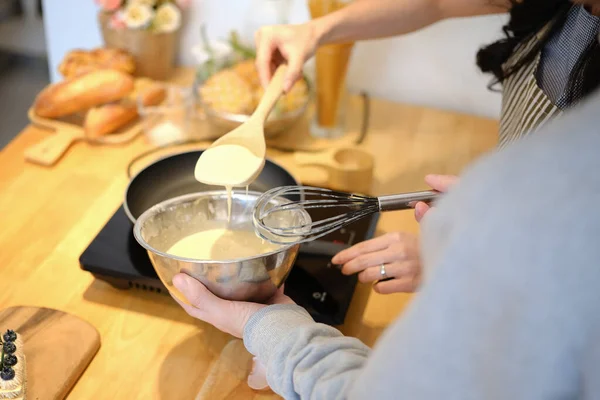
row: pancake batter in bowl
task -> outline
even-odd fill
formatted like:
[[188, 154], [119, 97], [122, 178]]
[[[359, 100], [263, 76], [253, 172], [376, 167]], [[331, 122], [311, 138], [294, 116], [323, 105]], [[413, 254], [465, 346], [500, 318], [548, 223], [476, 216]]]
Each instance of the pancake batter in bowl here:
[[224, 228], [218, 228], [199, 232], [184, 237], [175, 243], [167, 252], [172, 255], [199, 260], [207, 260], [222, 261], [256, 256], [274, 251], [280, 248], [281, 246], [262, 240], [252, 231], [236, 230], [232, 230]]

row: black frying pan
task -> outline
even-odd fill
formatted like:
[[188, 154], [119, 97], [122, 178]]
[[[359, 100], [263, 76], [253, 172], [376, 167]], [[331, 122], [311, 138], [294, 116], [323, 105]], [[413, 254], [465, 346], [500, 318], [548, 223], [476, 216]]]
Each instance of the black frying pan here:
[[[132, 223], [148, 209], [161, 202], [178, 196], [202, 191], [217, 190], [224, 190], [223, 187], [210, 186], [199, 183], [194, 176], [195, 165], [203, 151], [195, 150], [168, 156], [158, 160], [146, 167], [132, 178], [125, 194], [124, 209]], [[263, 170], [256, 180], [250, 185], [249, 190], [260, 192], [264, 192], [276, 187], [299, 184], [292, 175], [279, 165], [267, 160]]]
[[[201, 149], [179, 153], [162, 158], [147, 166], [132, 178], [125, 194], [124, 209], [132, 223], [148, 209], [161, 202], [178, 196], [202, 191], [221, 190], [225, 188], [201, 184], [194, 178], [194, 170], [198, 159], [202, 153]], [[298, 181], [285, 169], [271, 161], [266, 160], [264, 169], [255, 181], [249, 186], [249, 190], [260, 192], [264, 192], [276, 187], [290, 185], [299, 185]], [[333, 256], [349, 246], [317, 240], [312, 242], [301, 244], [300, 252], [315, 255]], [[128, 176], [131, 176], [131, 165], [148, 154], [144, 154], [131, 162], [128, 171]]]

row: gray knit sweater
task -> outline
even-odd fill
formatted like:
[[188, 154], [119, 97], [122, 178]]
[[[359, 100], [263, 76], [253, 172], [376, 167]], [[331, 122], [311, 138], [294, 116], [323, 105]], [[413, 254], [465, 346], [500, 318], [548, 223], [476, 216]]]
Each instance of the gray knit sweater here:
[[425, 277], [422, 287], [402, 316], [389, 327], [372, 350], [356, 339], [344, 336], [336, 329], [313, 322], [304, 310], [296, 306], [270, 306], [253, 315], [244, 331], [245, 346], [267, 367], [267, 378], [272, 389], [287, 399], [344, 399], [473, 400], [600, 399], [600, 187], [600, 95], [596, 95], [581, 107], [556, 120], [537, 134], [483, 158], [462, 175], [460, 182], [425, 219], [422, 228], [422, 253]]

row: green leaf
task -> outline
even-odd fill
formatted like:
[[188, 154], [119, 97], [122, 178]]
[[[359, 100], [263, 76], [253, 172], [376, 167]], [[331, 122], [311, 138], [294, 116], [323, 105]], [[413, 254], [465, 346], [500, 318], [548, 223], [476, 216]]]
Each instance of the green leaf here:
[[235, 52], [243, 58], [241, 59], [251, 59], [256, 57], [256, 51], [252, 47], [246, 46], [239, 41], [239, 34], [234, 29], [230, 34], [229, 42]]

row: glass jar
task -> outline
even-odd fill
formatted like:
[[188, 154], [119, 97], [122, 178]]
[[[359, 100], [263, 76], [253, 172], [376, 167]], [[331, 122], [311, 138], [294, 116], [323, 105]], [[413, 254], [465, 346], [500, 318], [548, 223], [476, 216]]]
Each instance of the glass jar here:
[[[318, 48], [315, 55], [315, 90], [316, 94], [315, 109], [315, 115], [310, 128], [312, 136], [327, 138], [335, 138], [343, 135], [345, 130], [345, 111], [347, 107], [346, 76], [354, 42], [324, 45]], [[333, 0], [307, 0], [311, 18], [315, 19], [340, 9], [346, 5], [349, 1]]]
[[161, 146], [180, 141], [194, 139], [194, 133], [190, 126], [190, 120], [195, 110], [195, 103], [192, 88], [167, 84], [163, 84], [166, 94], [165, 100], [160, 105], [154, 106], [145, 106], [138, 101], [138, 112], [141, 118], [143, 132], [150, 143], [157, 146]]

